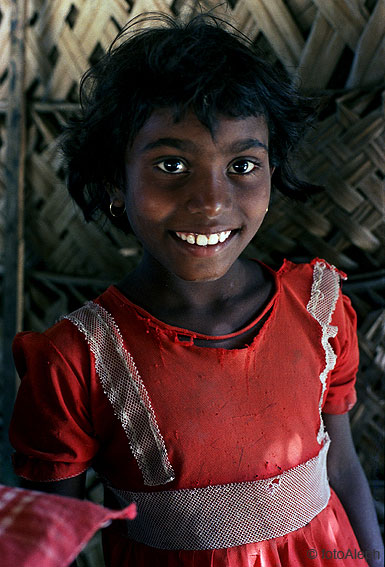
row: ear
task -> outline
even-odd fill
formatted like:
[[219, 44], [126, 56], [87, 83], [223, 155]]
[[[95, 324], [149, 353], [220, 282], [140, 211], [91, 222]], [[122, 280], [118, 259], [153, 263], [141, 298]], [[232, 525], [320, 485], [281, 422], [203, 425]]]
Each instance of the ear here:
[[111, 201], [115, 207], [123, 207], [125, 204], [125, 198], [124, 194], [122, 190], [115, 187], [108, 183], [105, 184], [105, 185]]

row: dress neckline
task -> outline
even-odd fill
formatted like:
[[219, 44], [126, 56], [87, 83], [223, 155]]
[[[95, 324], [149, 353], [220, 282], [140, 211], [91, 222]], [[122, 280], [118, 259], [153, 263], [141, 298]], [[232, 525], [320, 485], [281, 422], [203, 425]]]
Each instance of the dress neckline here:
[[120, 301], [127, 305], [137, 313], [141, 318], [145, 319], [147, 323], [156, 328], [162, 329], [169, 333], [192, 340], [195, 339], [201, 339], [207, 341], [226, 341], [226, 339], [236, 338], [256, 327], [261, 320], [266, 317], [264, 325], [271, 316], [273, 309], [280, 292], [280, 280], [279, 275], [282, 270], [283, 266], [277, 271], [271, 268], [259, 260], [252, 260], [257, 262], [268, 271], [272, 275], [274, 282], [274, 291], [270, 299], [263, 309], [245, 326], [230, 334], [214, 336], [215, 335], [208, 335], [191, 330], [169, 324], [155, 317], [149, 312], [126, 297], [115, 284], [108, 287], [108, 291], [114, 294]]

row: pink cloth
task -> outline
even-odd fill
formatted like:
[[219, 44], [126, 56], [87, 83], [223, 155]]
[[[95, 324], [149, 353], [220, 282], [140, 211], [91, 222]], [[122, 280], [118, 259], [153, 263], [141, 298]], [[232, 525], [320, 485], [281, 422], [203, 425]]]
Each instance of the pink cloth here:
[[134, 504], [120, 511], [113, 511], [90, 502], [12, 487], [0, 486], [0, 562], [2, 567], [66, 567], [72, 562], [98, 529], [107, 525], [114, 519], [133, 519], [136, 515], [136, 508]]

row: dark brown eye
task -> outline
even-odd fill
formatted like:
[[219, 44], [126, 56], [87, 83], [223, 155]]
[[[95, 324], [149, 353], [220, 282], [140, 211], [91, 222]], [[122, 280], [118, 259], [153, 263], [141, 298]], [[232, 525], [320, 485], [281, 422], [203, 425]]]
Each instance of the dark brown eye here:
[[247, 174], [251, 172], [257, 167], [258, 167], [258, 164], [248, 159], [241, 159], [233, 162], [228, 169], [229, 173], [233, 173], [242, 175]]
[[183, 173], [187, 171], [187, 167], [185, 163], [181, 159], [177, 158], [169, 158], [161, 161], [156, 164], [158, 168], [167, 173], [176, 174]]

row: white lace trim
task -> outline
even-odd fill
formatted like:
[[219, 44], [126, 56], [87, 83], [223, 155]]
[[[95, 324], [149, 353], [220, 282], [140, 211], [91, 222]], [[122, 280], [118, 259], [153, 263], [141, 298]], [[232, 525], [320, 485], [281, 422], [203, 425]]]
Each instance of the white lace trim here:
[[163, 437], [159, 429], [149, 396], [132, 357], [129, 352], [125, 349], [120, 331], [112, 315], [101, 306], [93, 302], [89, 303], [65, 317], [75, 325], [84, 336], [95, 359], [95, 368], [101, 382], [104, 391], [112, 405], [115, 414], [121, 422], [128, 439], [131, 450], [143, 475], [144, 484], [150, 486], [168, 483], [175, 478], [174, 471], [169, 461]]
[[339, 295], [340, 283], [340, 277], [334, 266], [328, 267], [325, 262], [318, 261], [314, 266], [313, 275], [313, 280], [310, 299], [307, 305], [307, 310], [321, 326], [322, 332], [321, 343], [325, 353], [325, 366], [319, 377], [322, 387], [319, 405], [320, 426], [317, 436], [318, 443], [321, 444], [327, 435], [322, 418], [322, 407], [326, 386], [327, 377], [329, 373], [335, 366], [337, 358], [335, 353], [329, 341], [330, 338], [336, 336], [339, 328], [330, 324]]

